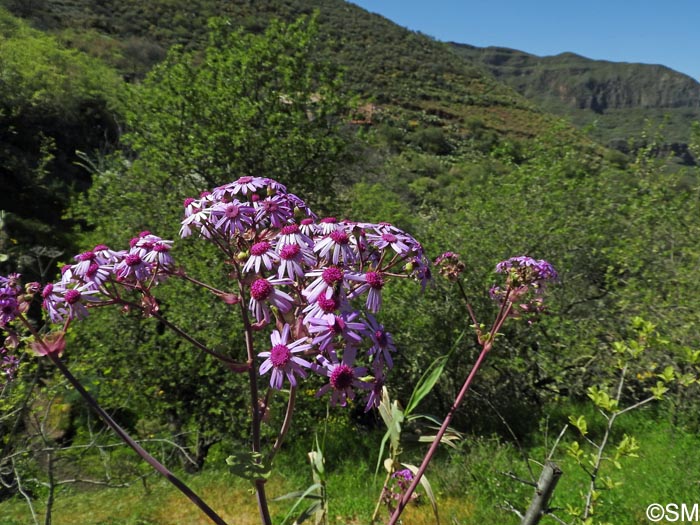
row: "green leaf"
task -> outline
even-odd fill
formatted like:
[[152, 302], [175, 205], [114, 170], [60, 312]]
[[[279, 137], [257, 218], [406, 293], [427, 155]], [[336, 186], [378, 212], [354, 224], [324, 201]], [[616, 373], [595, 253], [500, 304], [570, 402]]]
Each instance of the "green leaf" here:
[[445, 366], [448, 360], [460, 343], [466, 332], [464, 330], [457, 339], [450, 350], [447, 354], [439, 357], [433, 361], [423, 374], [417, 383], [413, 391], [404, 411], [405, 415], [410, 415], [420, 402], [433, 388], [442, 374]]
[[[439, 518], [437, 501], [432, 490], [432, 488], [426, 476], [424, 474], [420, 479], [420, 483], [424, 490], [431, 504], [435, 518], [436, 525], [439, 525], [440, 521]], [[418, 472], [418, 468], [414, 465], [402, 463], [402, 466], [409, 469], [415, 476]]]
[[232, 473], [237, 476], [250, 481], [264, 480], [268, 479], [271, 473], [271, 466], [265, 462], [264, 457], [261, 453], [257, 452], [246, 451], [235, 453], [227, 458], [226, 462], [229, 466]]
[[569, 423], [580, 431], [580, 432], [584, 437], [588, 432], [587, 428], [587, 424], [585, 416], [581, 415], [576, 418], [570, 415], [569, 418]]
[[675, 379], [675, 371], [673, 367], [671, 366], [667, 366], [662, 373], [657, 375], [662, 381], [666, 383], [671, 382]]

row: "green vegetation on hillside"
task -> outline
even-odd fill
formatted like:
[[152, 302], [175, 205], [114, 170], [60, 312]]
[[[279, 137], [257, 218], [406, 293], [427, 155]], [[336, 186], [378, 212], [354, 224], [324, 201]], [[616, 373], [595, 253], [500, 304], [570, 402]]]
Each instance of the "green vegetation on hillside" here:
[[[228, 2], [82, 2], [41, 1], [28, 11], [18, 2], [3, 2], [48, 34], [1, 10], [0, 48], [0, 160], [0, 210], [7, 212], [0, 228], [0, 276], [16, 270], [47, 283], [58, 271], [46, 258], [27, 260], [32, 247], [61, 249], [50, 253], [60, 263], [73, 264], [72, 255], [102, 243], [119, 248], [144, 229], [177, 240], [184, 198], [246, 175], [274, 177], [326, 214], [351, 220], [387, 221], [413, 234], [432, 258], [449, 249], [460, 254], [466, 267], [464, 287], [479, 320], [486, 324], [498, 309], [489, 295], [495, 263], [520, 254], [549, 260], [561, 275], [543, 315], [531, 324], [522, 319], [507, 324], [452, 425], [469, 436], [457, 451], [443, 454], [431, 475], [454, 523], [505, 523], [516, 515], [495, 507], [526, 505], [531, 489], [506, 480], [499, 471], [526, 472], [518, 447], [540, 461], [572, 411], [589, 417], [593, 439], [599, 439], [601, 428], [590, 405], [590, 388], [613, 393], [617, 387], [616, 343], [633, 340], [640, 318], [654, 324], [660, 341], [618, 394], [625, 407], [647, 398], [663, 376], [668, 393], [615, 429], [615, 444], [629, 431], [641, 442], [640, 468], [622, 468], [623, 487], [601, 495], [600, 520], [632, 524], [653, 497], [681, 497], [692, 493], [684, 482], [697, 476], [698, 467], [688, 450], [697, 445], [700, 303], [693, 291], [700, 252], [700, 170], [667, 162], [663, 129], [628, 127], [640, 147], [625, 154], [604, 148], [437, 42], [342, 1]], [[194, 350], [155, 319], [142, 319], [130, 311], [101, 311], [73, 327], [63, 359], [117, 420], [167, 463], [188, 471], [222, 468], [225, 457], [250, 445], [250, 423], [240, 376]], [[16, 379], [0, 392], [0, 505], [19, 523], [28, 515], [15, 509], [29, 500], [45, 511], [56, 499], [56, 523], [69, 505], [86, 508], [85, 483], [58, 484], [62, 480], [91, 479], [111, 485], [130, 484], [129, 499], [142, 497], [134, 485], [147, 472], [131, 453], [121, 447], [46, 361], [25, 353]], [[395, 372], [386, 382], [393, 398], [404, 404], [428, 365], [455, 347], [447, 368], [419, 410], [439, 418], [446, 413], [480, 349], [455, 286], [436, 277], [418, 298], [413, 283], [392, 283], [383, 289], [382, 322], [396, 341]], [[367, 523], [372, 502], [340, 459], [352, 451], [363, 458], [356, 468], [374, 468], [382, 419], [359, 403], [329, 410], [315, 395], [318, 385], [310, 383], [298, 396], [295, 418], [272, 483], [281, 494], [307, 482], [301, 463], [315, 436], [327, 432], [326, 452], [339, 523]], [[245, 360], [241, 321], [226, 302], [194, 295], [194, 286], [166, 282], [156, 290], [158, 308], [168, 322], [190, 326], [203, 343], [241, 362]], [[230, 268], [219, 263], [213, 251], [188, 238], [176, 241], [173, 255], [192, 272], [223, 288]], [[554, 505], [576, 505], [586, 477], [561, 446], [556, 454], [565, 472]], [[119, 509], [98, 516], [103, 523], [157, 523], [164, 518], [146, 503], [129, 514]], [[696, 158], [700, 147], [697, 126], [684, 128], [682, 141]], [[662, 457], [661, 450], [687, 458], [682, 475]], [[284, 416], [280, 400], [271, 400], [268, 415], [276, 425]], [[406, 444], [406, 459], [419, 459], [425, 447], [419, 442]], [[648, 490], [639, 472], [655, 471], [660, 483]], [[684, 487], [679, 494], [668, 495], [660, 485]], [[273, 441], [272, 427], [264, 427], [262, 440]], [[621, 121], [638, 117], [620, 108]], [[255, 336], [268, 343], [270, 334], [263, 330]], [[405, 433], [417, 438], [419, 429], [408, 426]]]

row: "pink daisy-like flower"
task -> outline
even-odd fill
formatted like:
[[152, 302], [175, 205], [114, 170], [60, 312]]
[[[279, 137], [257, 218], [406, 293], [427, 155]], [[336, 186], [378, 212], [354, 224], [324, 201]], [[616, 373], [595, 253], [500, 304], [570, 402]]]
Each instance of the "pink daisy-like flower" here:
[[385, 330], [384, 326], [377, 321], [375, 317], [371, 315], [367, 315], [367, 325], [372, 345], [369, 351], [369, 355], [373, 357], [373, 364], [391, 369], [393, 366], [393, 361], [391, 353], [397, 351], [391, 334]]
[[388, 228], [379, 226], [375, 231], [377, 233], [367, 233], [366, 237], [369, 243], [381, 250], [383, 250], [389, 247], [400, 256], [406, 256], [411, 252], [411, 248], [409, 247], [411, 239], [407, 234], [403, 234], [389, 230]]
[[239, 193], [246, 195], [250, 193], [254, 193], [259, 189], [267, 187], [269, 179], [260, 177], [244, 176], [233, 182], [215, 189], [213, 193], [217, 195], [228, 192], [235, 194]]
[[311, 266], [315, 264], [315, 259], [310, 252], [299, 244], [286, 244], [279, 252], [279, 261], [278, 276], [281, 278], [286, 275], [290, 280], [303, 279], [305, 274], [304, 269], [304, 265]]
[[252, 283], [250, 289], [250, 294], [249, 309], [254, 315], [258, 322], [264, 321], [269, 323], [270, 317], [270, 312], [269, 303], [278, 308], [281, 312], [285, 313], [292, 309], [293, 303], [292, 297], [286, 293], [279, 290], [276, 286], [294, 284], [289, 279], [261, 278]]
[[357, 257], [352, 247], [350, 236], [343, 228], [339, 228], [332, 231], [325, 237], [316, 243], [314, 247], [314, 252], [318, 253], [320, 257], [323, 257], [333, 264], [337, 264], [342, 260], [345, 264], [352, 263]]
[[295, 223], [284, 225], [280, 230], [276, 246], [276, 250], [278, 253], [287, 245], [297, 245], [309, 247], [314, 243], [309, 236], [301, 231], [300, 226]]
[[170, 241], [159, 239], [151, 244], [149, 249], [142, 256], [144, 261], [154, 265], [159, 269], [165, 269], [163, 270], [171, 269], [174, 265], [174, 260], [170, 252], [172, 245], [172, 241]]
[[315, 317], [308, 319], [307, 328], [310, 334], [314, 336], [312, 343], [318, 346], [321, 352], [332, 346], [335, 339], [341, 336], [348, 345], [359, 345], [362, 341], [362, 335], [366, 330], [366, 325], [362, 322], [356, 320], [360, 315], [356, 312], [352, 312], [339, 315], [327, 314], [321, 317]]
[[269, 224], [276, 228], [282, 227], [293, 219], [293, 210], [288, 201], [280, 196], [273, 195], [255, 203], [256, 212], [255, 221], [265, 225]]
[[299, 223], [299, 228], [301, 233], [309, 237], [315, 236], [317, 232], [320, 231], [320, 227], [318, 226], [313, 218], [304, 218]]
[[42, 292], [43, 302], [42, 304], [49, 315], [50, 320], [55, 323], [59, 323], [64, 322], [67, 318], [72, 319], [83, 319], [88, 316], [87, 304], [99, 300], [94, 296], [98, 290], [91, 289], [86, 285], [77, 286], [73, 288], [67, 288], [61, 283], [53, 285], [47, 285]]
[[351, 299], [360, 295], [365, 292], [368, 292], [368, 296], [366, 302], [366, 306], [370, 312], [374, 313], [378, 312], [381, 307], [382, 301], [381, 291], [385, 283], [383, 276], [379, 272], [373, 271], [369, 271], [365, 273], [365, 282], [356, 288], [349, 296]]
[[326, 393], [331, 392], [331, 405], [337, 405], [346, 406], [348, 398], [351, 400], [355, 398], [355, 389], [364, 390], [371, 388], [371, 385], [361, 380], [366, 374], [367, 370], [363, 367], [353, 367], [357, 351], [353, 347], [345, 348], [342, 361], [339, 361], [335, 352], [330, 352], [330, 360], [321, 355], [317, 357], [319, 364], [312, 368], [318, 373], [329, 378], [329, 383], [320, 388], [316, 395], [320, 397]]
[[130, 252], [120, 263], [115, 266], [115, 271], [117, 278], [121, 281], [129, 280], [140, 281], [146, 281], [151, 275], [151, 265], [144, 261], [139, 253]]
[[305, 342], [304, 338], [289, 343], [290, 330], [290, 326], [285, 324], [281, 334], [278, 330], [274, 330], [271, 334], [271, 340], [272, 346], [270, 351], [260, 352], [257, 357], [266, 358], [260, 367], [259, 372], [262, 376], [272, 369], [270, 381], [270, 387], [281, 391], [285, 375], [293, 387], [297, 385], [295, 374], [301, 377], [307, 377], [304, 368], [310, 368], [311, 363], [295, 355], [303, 352], [309, 349], [311, 345]]
[[250, 256], [243, 268], [244, 273], [254, 271], [259, 274], [261, 266], [264, 266], [269, 272], [275, 263], [279, 260], [279, 256], [273, 249], [271, 244], [265, 240], [252, 245], [250, 249]]
[[235, 200], [218, 202], [212, 206], [210, 221], [214, 230], [226, 238], [245, 232], [253, 223], [255, 212], [254, 206]]
[[334, 217], [325, 217], [319, 221], [318, 225], [319, 231], [320, 229], [320, 234], [325, 235], [329, 235], [333, 231], [339, 228], [338, 220]]
[[365, 281], [365, 276], [359, 273], [346, 271], [337, 266], [330, 266], [328, 267], [316, 269], [306, 273], [306, 278], [315, 278], [302, 292], [309, 302], [315, 302], [319, 296], [323, 294], [328, 298], [333, 296], [339, 293], [342, 294], [343, 290], [349, 287], [349, 281], [360, 282]]
[[324, 294], [320, 294], [315, 302], [311, 303], [304, 308], [303, 313], [305, 314], [303, 322], [308, 323], [312, 317], [322, 317], [327, 314], [331, 314], [348, 305], [346, 303], [332, 296], [327, 298]]

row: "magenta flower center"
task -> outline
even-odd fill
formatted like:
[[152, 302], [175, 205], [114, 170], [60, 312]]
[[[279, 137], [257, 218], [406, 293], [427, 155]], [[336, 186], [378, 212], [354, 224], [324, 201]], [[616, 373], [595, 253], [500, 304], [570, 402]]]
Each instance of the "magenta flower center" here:
[[183, 207], [186, 208], [193, 202], [195, 201], [195, 199], [191, 197], [189, 197], [184, 200]]
[[337, 223], [337, 219], [334, 217], [326, 217], [328, 218], [324, 218], [319, 222], [323, 223], [332, 224]]
[[270, 359], [274, 367], [278, 368], [283, 367], [288, 363], [291, 358], [291, 353], [288, 347], [279, 343], [278, 345], [273, 346], [270, 352]]
[[238, 184], [246, 184], [252, 181], [253, 179], [253, 177], [249, 176], [242, 176], [244, 177], [240, 177], [236, 182]]
[[299, 228], [297, 224], [291, 224], [284, 226], [281, 230], [281, 234], [284, 235], [289, 235], [297, 233], [299, 230]]
[[318, 297], [317, 302], [322, 311], [326, 313], [330, 313], [334, 312], [337, 308], [337, 302], [332, 298], [327, 298], [323, 293]]
[[251, 295], [254, 299], [258, 301], [265, 300], [272, 293], [273, 287], [271, 283], [265, 279], [257, 279], [251, 286]]
[[394, 235], [390, 233], [386, 233], [382, 234], [382, 239], [387, 242], [389, 243], [393, 243], [397, 241], [397, 237]]
[[335, 243], [343, 245], [348, 244], [349, 240], [349, 238], [347, 234], [342, 230], [334, 230], [330, 235], [331, 238]]
[[54, 284], [50, 283], [43, 288], [42, 292], [42, 296], [45, 300], [48, 296], [50, 296], [53, 291], [53, 285]]
[[336, 267], [327, 267], [322, 273], [322, 278], [329, 286], [333, 286], [336, 283], [342, 281], [344, 274], [340, 268]]
[[81, 298], [81, 293], [74, 289], [70, 289], [72, 290], [68, 290], [65, 294], [65, 299], [67, 303], [72, 305], [73, 304], [77, 303]]
[[230, 219], [235, 219], [239, 214], [239, 209], [238, 205], [232, 203], [228, 205], [227, 205], [225, 209], [225, 216]]
[[344, 364], [340, 364], [331, 372], [330, 379], [330, 383], [335, 390], [345, 390], [351, 387], [354, 380], [355, 379], [354, 372], [350, 367]]
[[306, 226], [309, 225], [313, 224], [314, 220], [310, 218], [306, 218], [301, 220], [301, 224]]
[[96, 275], [99, 268], [99, 265], [96, 263], [91, 263], [86, 273], [86, 276], [91, 279]]
[[78, 261], [85, 261], [92, 260], [96, 257], [95, 256], [94, 252], [90, 251], [77, 255], [75, 258]]
[[365, 278], [366, 276], [366, 281], [370, 286], [371, 288], [376, 289], [380, 289], [384, 286], [384, 282], [382, 276], [376, 272], [371, 271], [366, 273]]
[[267, 212], [272, 213], [277, 212], [279, 208], [279, 206], [277, 202], [273, 200], [267, 200], [263, 202], [263, 206]]
[[331, 325], [329, 325], [330, 330], [335, 334], [342, 334], [345, 329], [346, 325], [345, 321], [341, 318], [337, 316], [335, 316], [333, 321]]
[[125, 257], [124, 261], [127, 266], [131, 267], [139, 265], [142, 261], [140, 256], [137, 254], [129, 254]]
[[162, 243], [158, 243], [154, 245], [153, 250], [159, 253], [165, 253], [169, 252], [170, 248], [171, 247], [166, 244]]
[[385, 347], [387, 344], [387, 338], [386, 334], [387, 333], [382, 330], [376, 330], [375, 333], [375, 337], [380, 347]]
[[284, 246], [280, 252], [280, 257], [285, 260], [289, 260], [294, 258], [298, 255], [300, 251], [300, 247], [295, 244], [289, 244]]
[[262, 241], [253, 245], [251, 248], [251, 254], [255, 256], [261, 256], [267, 252], [270, 248], [270, 243], [266, 241]]

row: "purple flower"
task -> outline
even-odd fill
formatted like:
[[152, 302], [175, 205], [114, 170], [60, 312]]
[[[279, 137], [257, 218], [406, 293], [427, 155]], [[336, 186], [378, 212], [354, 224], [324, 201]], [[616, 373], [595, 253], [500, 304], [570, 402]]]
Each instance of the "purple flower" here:
[[312, 317], [307, 321], [309, 334], [314, 334], [313, 344], [318, 346], [321, 351], [331, 348], [334, 340], [338, 337], [342, 337], [348, 345], [357, 345], [361, 343], [362, 339], [362, 333], [366, 331], [366, 325], [362, 322], [356, 321], [359, 315], [356, 311], [339, 315], [327, 314], [321, 317]]
[[146, 281], [151, 275], [151, 265], [144, 261], [138, 251], [127, 254], [123, 260], [115, 266], [115, 272], [118, 280], [123, 281]]
[[315, 263], [315, 259], [311, 253], [298, 244], [290, 244], [283, 245], [283, 247], [279, 252], [279, 262], [278, 275], [281, 279], [285, 274], [290, 280], [303, 279], [305, 273], [303, 265], [311, 266]]
[[309, 322], [311, 318], [318, 317], [322, 317], [327, 314], [333, 313], [347, 305], [347, 303], [332, 296], [327, 297], [323, 294], [318, 296], [317, 300], [304, 308], [303, 312], [305, 315], [304, 320], [305, 324]]
[[337, 405], [346, 406], [348, 398], [351, 400], [355, 398], [355, 389], [367, 390], [372, 386], [360, 380], [366, 375], [366, 368], [362, 367], [353, 367], [356, 355], [356, 349], [349, 347], [344, 350], [342, 361], [339, 361], [335, 352], [330, 352], [330, 360], [323, 356], [317, 358], [320, 364], [313, 367], [316, 372], [329, 378], [329, 383], [325, 385], [315, 395], [320, 396], [331, 391], [331, 405]]
[[530, 257], [524, 256], [517, 256], [501, 262], [496, 265], [496, 272], [506, 274], [511, 287], [526, 286], [531, 286], [538, 291], [542, 289], [546, 283], [558, 280], [558, 274], [552, 265], [544, 260], [536, 260]]
[[250, 289], [250, 294], [249, 309], [255, 316], [258, 322], [264, 321], [267, 322], [270, 320], [270, 311], [268, 303], [273, 305], [279, 309], [283, 313], [288, 312], [293, 307], [293, 301], [292, 297], [276, 288], [275, 286], [284, 285], [290, 285], [294, 283], [288, 279], [260, 278], [252, 283]]
[[329, 298], [341, 293], [344, 289], [349, 287], [349, 281], [361, 282], [365, 280], [365, 276], [354, 272], [348, 272], [337, 266], [328, 266], [330, 267], [316, 269], [311, 271], [306, 274], [307, 278], [312, 277], [316, 277], [302, 292], [309, 302], [314, 302], [322, 294]]
[[272, 248], [271, 244], [265, 240], [252, 245], [250, 249], [251, 254], [243, 269], [244, 272], [249, 272], [254, 269], [255, 273], [259, 273], [262, 264], [269, 271], [279, 259], [279, 257]]
[[286, 245], [296, 245], [303, 246], [307, 248], [311, 246], [313, 242], [309, 236], [301, 231], [300, 226], [295, 223], [291, 223], [282, 227], [279, 232], [276, 247], [278, 254]]
[[282, 333], [276, 330], [272, 331], [271, 338], [272, 348], [268, 351], [259, 353], [257, 357], [266, 358], [260, 367], [259, 372], [262, 375], [272, 370], [270, 381], [270, 386], [278, 391], [282, 389], [284, 377], [286, 376], [292, 386], [297, 386], [295, 374], [306, 378], [306, 373], [304, 368], [308, 368], [312, 365], [305, 360], [294, 355], [305, 351], [312, 346], [305, 342], [304, 337], [289, 344], [290, 328], [289, 324], [285, 324]]
[[212, 206], [210, 213], [210, 221], [214, 230], [226, 238], [245, 232], [253, 223], [255, 212], [254, 207], [234, 199], [233, 201], [226, 201], [218, 202]]
[[276, 228], [280, 228], [293, 219], [293, 210], [290, 205], [289, 201], [279, 196], [275, 196], [268, 197], [261, 201], [257, 201], [255, 204], [256, 211], [255, 220], [263, 224], [270, 224]]
[[397, 351], [391, 334], [385, 330], [384, 326], [378, 322], [374, 316], [367, 314], [367, 325], [370, 336], [372, 342], [372, 346], [369, 350], [369, 355], [373, 357], [373, 363], [377, 363], [389, 369], [393, 367], [393, 361], [391, 353]]
[[269, 183], [270, 179], [260, 177], [244, 176], [233, 182], [217, 188], [212, 193], [216, 196], [220, 197], [228, 193], [234, 194], [241, 193], [242, 195], [246, 195], [250, 193], [254, 193], [259, 189], [267, 187]]
[[320, 257], [325, 257], [331, 264], [338, 264], [341, 260], [347, 264], [353, 262], [357, 257], [350, 242], [350, 237], [344, 229], [339, 228], [332, 231], [325, 237], [316, 243], [314, 247], [314, 252], [318, 253]]
[[94, 296], [98, 291], [90, 288], [89, 284], [79, 285], [73, 288], [66, 288], [65, 283], [48, 284], [42, 292], [43, 301], [42, 305], [47, 312], [51, 321], [55, 323], [59, 323], [63, 322], [67, 319], [83, 319], [88, 316], [87, 304], [99, 300]]
[[212, 211], [212, 199], [210, 195], [198, 200], [189, 201], [189, 199], [185, 201], [185, 217], [181, 223], [180, 236], [183, 238], [190, 236], [193, 229], [199, 230], [202, 236], [206, 238], [211, 238], [210, 223], [210, 218]]
[[19, 314], [19, 303], [17, 299], [17, 290], [10, 286], [2, 286], [0, 289], [0, 327], [3, 327], [16, 318]]
[[318, 226], [318, 232], [323, 235], [329, 235], [333, 231], [341, 227], [335, 217], [327, 217], [320, 220]]
[[378, 312], [381, 307], [382, 301], [381, 291], [384, 285], [384, 280], [381, 274], [375, 271], [369, 271], [365, 273], [365, 281], [352, 292], [349, 297], [352, 298], [356, 297], [367, 291], [368, 295], [366, 302], [366, 306], [369, 311], [373, 313]]
[[412, 245], [418, 244], [411, 237], [397, 228], [387, 224], [375, 225], [374, 232], [367, 233], [366, 237], [369, 243], [380, 250], [383, 250], [389, 247], [400, 256], [407, 256], [412, 250]]

